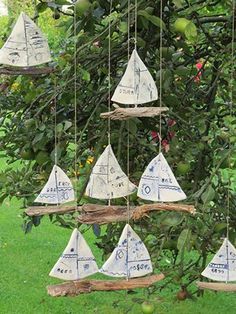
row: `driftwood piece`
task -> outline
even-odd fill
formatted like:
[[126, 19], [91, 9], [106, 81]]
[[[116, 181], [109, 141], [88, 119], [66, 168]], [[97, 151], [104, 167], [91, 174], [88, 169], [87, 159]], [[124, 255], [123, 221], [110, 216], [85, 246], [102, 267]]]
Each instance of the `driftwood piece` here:
[[[114, 222], [119, 222], [127, 220], [127, 206], [112, 206], [92, 204], [85, 204], [77, 207], [75, 206], [33, 206], [28, 208], [25, 212], [28, 216], [39, 216], [53, 214], [63, 214], [76, 212], [77, 211], [82, 213], [78, 218], [79, 222], [87, 224], [104, 224]], [[130, 219], [138, 220], [148, 215], [146, 214], [153, 211], [173, 211], [186, 213], [195, 214], [196, 210], [193, 205], [166, 203], [156, 203], [152, 204], [145, 204], [137, 207], [131, 206], [129, 211], [130, 215]]]
[[236, 292], [236, 284], [225, 283], [217, 282], [198, 282], [200, 281], [196, 282], [196, 283], [199, 289], [203, 290], [207, 289], [206, 290], [220, 291], [225, 292]]
[[50, 205], [52, 206], [34, 206], [27, 208], [25, 212], [28, 216], [32, 217], [36, 216], [40, 216], [54, 214], [61, 214], [72, 213], [76, 211], [77, 209], [78, 208], [74, 205], [75, 206], [54, 206]]
[[[86, 204], [78, 208], [80, 212], [82, 210], [82, 214], [78, 217], [78, 221], [85, 224], [93, 224], [95, 223], [100, 224], [104, 224], [108, 223], [126, 221], [127, 219], [127, 206], [109, 206], [90, 204]], [[147, 204], [135, 207], [130, 206], [129, 215], [131, 220], [138, 220], [148, 215], [146, 214], [153, 211], [170, 211], [185, 212], [189, 213], [194, 214], [196, 210], [192, 205], [176, 204], [171, 204], [155, 203], [153, 204]]]
[[166, 107], [143, 107], [127, 108], [123, 108], [119, 107], [114, 110], [115, 111], [101, 113], [99, 117], [106, 119], [110, 118], [112, 120], [125, 120], [136, 117], [153, 117], [159, 115], [160, 115], [160, 113], [170, 110]]
[[157, 275], [154, 275], [146, 277], [137, 278], [128, 280], [124, 279], [120, 280], [82, 280], [67, 282], [61, 284], [48, 286], [47, 289], [49, 295], [54, 297], [63, 296], [75, 296], [84, 293], [89, 293], [93, 291], [105, 291], [126, 290], [148, 287], [161, 280], [165, 277], [162, 273]]
[[18, 67], [0, 67], [0, 74], [9, 75], [37, 75], [48, 74], [54, 71], [54, 68], [52, 67], [28, 67], [24, 68]]

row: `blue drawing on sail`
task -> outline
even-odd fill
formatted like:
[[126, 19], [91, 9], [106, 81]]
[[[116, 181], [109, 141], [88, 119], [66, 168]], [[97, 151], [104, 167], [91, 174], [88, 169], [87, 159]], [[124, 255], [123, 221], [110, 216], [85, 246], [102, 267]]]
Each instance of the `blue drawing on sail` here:
[[211, 279], [215, 281], [223, 281], [225, 282], [236, 281], [236, 249], [232, 244], [227, 238], [225, 238], [219, 250], [215, 255], [211, 261], [207, 266], [202, 273], [202, 276]]
[[1, 64], [19, 67], [30, 67], [43, 64], [51, 61], [51, 57], [49, 48], [47, 40], [44, 37], [41, 31], [38, 27], [26, 14], [22, 12], [19, 17], [9, 37], [4, 45], [0, 51], [0, 64]]
[[0, 0], [0, 16], [8, 16], [8, 9], [6, 5], [6, 1], [2, 0]]
[[160, 153], [151, 161], [145, 170], [142, 176], [139, 184], [138, 191], [137, 195], [141, 198], [147, 200], [164, 202], [169, 201], [171, 202], [186, 199], [186, 196], [179, 185], [172, 171], [162, 153]]
[[82, 235], [78, 230], [79, 229], [74, 229], [72, 233], [71, 237], [62, 255], [52, 269], [49, 275], [52, 277], [54, 277], [65, 280], [78, 280], [94, 274], [98, 272], [98, 267], [93, 254], [90, 248]]
[[112, 97], [112, 101], [123, 104], [135, 104], [135, 105], [147, 103], [158, 99], [158, 93], [156, 85], [150, 73], [143, 62], [140, 58], [136, 50], [134, 49], [131, 56], [129, 61], [125, 72], [114, 93]]
[[153, 270], [151, 261], [150, 256], [146, 247], [138, 235], [134, 231], [128, 223], [124, 228], [120, 238], [117, 246], [114, 250], [111, 255], [101, 268], [100, 272], [106, 275], [114, 277], [126, 277], [131, 278], [144, 276], [152, 272]]
[[124, 197], [131, 194], [136, 191], [136, 186], [132, 183], [131, 183], [126, 175], [122, 170], [113, 152], [111, 145], [108, 145], [104, 151], [98, 159], [92, 171], [86, 190], [85, 194], [90, 197], [98, 199], [111, 199], [115, 198]]
[[60, 204], [72, 201], [76, 200], [75, 199], [74, 191], [73, 186], [70, 180], [63, 170], [58, 166], [54, 165], [48, 180], [46, 184], [34, 202], [50, 204]]

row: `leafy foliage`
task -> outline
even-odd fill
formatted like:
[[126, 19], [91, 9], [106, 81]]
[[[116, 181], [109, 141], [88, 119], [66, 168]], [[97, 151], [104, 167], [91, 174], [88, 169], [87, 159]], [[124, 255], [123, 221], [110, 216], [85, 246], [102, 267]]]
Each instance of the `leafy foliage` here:
[[[232, 16], [231, 1], [164, 1], [163, 21], [160, 20], [159, 1], [138, 1], [138, 49], [141, 57], [146, 63], [158, 85], [160, 81], [160, 24], [164, 27], [162, 54], [163, 71], [162, 75], [163, 97], [163, 105], [170, 108], [169, 115], [162, 118], [162, 145], [166, 153], [166, 157], [183, 189], [188, 196], [187, 203], [194, 203], [198, 212], [194, 217], [175, 213], [156, 214], [135, 224], [137, 230], [147, 242], [155, 266], [163, 269], [175, 279], [178, 284], [182, 281], [190, 283], [199, 276], [201, 269], [205, 266], [208, 254], [214, 252], [220, 245], [220, 238], [226, 235], [227, 208], [230, 208], [230, 240], [236, 244], [236, 216], [234, 211], [236, 188], [236, 131], [235, 106], [232, 106], [231, 91], [235, 100], [235, 82], [230, 79], [235, 66], [231, 59], [231, 36]], [[14, 173], [10, 168], [0, 175], [1, 191], [1, 201], [8, 195], [24, 196], [26, 205], [31, 204], [35, 196], [44, 184], [54, 162], [54, 140], [55, 100], [57, 104], [57, 143], [56, 147], [60, 166], [67, 169], [71, 176], [79, 175], [79, 202], [85, 201], [82, 196], [92, 165], [106, 144], [107, 124], [99, 118], [100, 113], [107, 110], [108, 96], [108, 24], [111, 20], [111, 86], [113, 91], [119, 80], [127, 62], [127, 1], [113, 1], [113, 13], [109, 16], [109, 0], [92, 1], [84, 12], [76, 15], [76, 37], [73, 31], [73, 5], [64, 16], [62, 6], [65, 1], [57, 1], [53, 4], [38, 0], [36, 10], [45, 25], [44, 29], [50, 34], [49, 41], [54, 48], [54, 29], [59, 30], [60, 35], [54, 55], [55, 72], [48, 77], [1, 77], [3, 91], [0, 95], [1, 125], [2, 132], [1, 147], [5, 151], [10, 163], [21, 160], [21, 166]], [[122, 168], [126, 168], [127, 135], [130, 137], [130, 166], [131, 180], [137, 183], [145, 166], [158, 152], [158, 136], [152, 136], [159, 132], [159, 119], [140, 119], [123, 122], [112, 122], [111, 142]], [[121, 231], [122, 224], [107, 225], [107, 232], [101, 235], [96, 225], [93, 230], [99, 239], [98, 246], [104, 250], [104, 255], [109, 254], [116, 243]], [[74, 106], [77, 102], [77, 164], [80, 165], [78, 174], [74, 174]], [[174, 24], [179, 17], [189, 20], [182, 33], [176, 31]], [[131, 4], [130, 37], [134, 37], [134, 12]], [[130, 200], [135, 204], [143, 202], [133, 195]], [[185, 252], [198, 252], [191, 258], [187, 258]], [[59, 223], [64, 224], [63, 217], [54, 217]], [[87, 163], [88, 157], [95, 157], [92, 164]], [[75, 72], [77, 96], [74, 92]]]

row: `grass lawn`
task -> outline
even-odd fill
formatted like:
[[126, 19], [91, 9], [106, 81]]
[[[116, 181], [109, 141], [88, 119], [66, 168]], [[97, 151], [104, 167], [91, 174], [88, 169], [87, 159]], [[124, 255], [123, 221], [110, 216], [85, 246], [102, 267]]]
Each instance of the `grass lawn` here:
[[[47, 217], [43, 218], [41, 225], [37, 228], [33, 228], [31, 233], [25, 235], [21, 229], [22, 219], [21, 215], [22, 211], [20, 202], [14, 199], [10, 202], [6, 201], [0, 208], [0, 314], [77, 314], [75, 313], [86, 314], [94, 313], [103, 314], [115, 314], [132, 313], [137, 314], [142, 313], [140, 304], [147, 296], [145, 289], [139, 289], [135, 294], [128, 294], [124, 291], [114, 292], [96, 292], [89, 294], [72, 297], [53, 298], [47, 295], [46, 286], [49, 284], [58, 283], [61, 281], [49, 277], [48, 274], [67, 244], [71, 231], [51, 224]], [[177, 302], [175, 298], [176, 293], [180, 288], [176, 287], [172, 289], [166, 289], [159, 294], [151, 297], [151, 301], [155, 304], [155, 313], [166, 314], [164, 313], [177, 314], [224, 314], [222, 313], [232, 314], [236, 313], [236, 298], [235, 294], [227, 293], [222, 293], [206, 292], [203, 297], [194, 301], [190, 300]], [[89, 231], [84, 235], [97, 259], [99, 267], [102, 265], [101, 252], [95, 245], [96, 239], [92, 232]], [[1, 159], [0, 170], [5, 168], [5, 160]], [[103, 275], [98, 275], [97, 278], [103, 278]]]
[[[118, 292], [98, 292], [71, 298], [54, 298], [47, 296], [46, 287], [49, 284], [58, 282], [60, 281], [47, 276], [49, 272], [63, 250], [70, 236], [71, 231], [51, 224], [47, 218], [44, 218], [41, 224], [38, 228], [34, 228], [30, 234], [24, 235], [21, 229], [22, 218], [20, 216], [21, 210], [19, 201], [14, 200], [10, 203], [5, 202], [0, 211], [0, 314], [29, 314], [33, 313], [38, 314], [46, 314], [53, 313], [57, 314], [82, 313], [107, 313], [111, 314], [122, 313], [141, 313], [140, 305], [133, 300], [146, 298], [145, 290], [141, 289], [135, 294], [128, 294], [124, 291]], [[236, 295], [228, 293], [219, 293], [209, 292], [205, 293], [204, 297], [194, 301], [189, 300], [182, 302], [178, 302], [174, 299], [177, 289], [172, 291], [167, 290], [158, 295], [150, 297], [155, 302], [156, 309], [155, 313], [182, 313], [216, 314], [225, 313], [232, 314], [236, 312]], [[96, 257], [100, 257], [97, 261], [101, 265], [101, 253], [93, 243], [96, 241], [95, 236], [89, 232], [84, 235], [90, 244]]]

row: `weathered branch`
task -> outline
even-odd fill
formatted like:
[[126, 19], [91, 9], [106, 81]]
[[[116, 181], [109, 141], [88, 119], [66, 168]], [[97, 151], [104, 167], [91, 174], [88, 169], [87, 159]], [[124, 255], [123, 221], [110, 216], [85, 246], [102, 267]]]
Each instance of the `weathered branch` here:
[[25, 212], [28, 216], [32, 217], [36, 216], [40, 216], [54, 214], [61, 214], [72, 213], [76, 211], [77, 209], [75, 205], [65, 206], [53, 206], [49, 205], [51, 206], [34, 206], [27, 208]]
[[39, 75], [52, 73], [54, 70], [54, 68], [52, 67], [38, 67], [40, 68], [34, 67], [23, 68], [9, 67], [0, 67], [0, 74], [9, 75]]
[[163, 112], [168, 111], [168, 107], [146, 107], [126, 108], [122, 108], [120, 107], [110, 112], [105, 112], [100, 114], [100, 117], [105, 119], [109, 118], [113, 120], [126, 120], [135, 117], [152, 117], [158, 115]]
[[236, 284], [225, 283], [215, 282], [198, 282], [200, 281], [196, 282], [196, 283], [199, 289], [203, 290], [207, 289], [206, 290], [220, 291], [229, 292], [236, 292]]
[[54, 297], [63, 296], [75, 296], [84, 293], [90, 293], [93, 291], [106, 291], [125, 290], [129, 290], [131, 289], [149, 287], [160, 280], [164, 279], [164, 274], [157, 274], [159, 275], [154, 275], [146, 277], [127, 280], [126, 279], [118, 280], [87, 280], [67, 282], [61, 284], [55, 285], [51, 285], [47, 287], [48, 294]]
[[[78, 217], [78, 221], [82, 223], [89, 224], [95, 224], [93, 223], [102, 224], [117, 222], [126, 221], [127, 217], [127, 206], [112, 206], [92, 204], [86, 204], [76, 207], [75, 205], [71, 206], [37, 206], [29, 207], [25, 212], [29, 217], [53, 214], [62, 214], [76, 212], [76, 211], [81, 212], [80, 216]], [[134, 220], [138, 220], [148, 215], [146, 214], [153, 211], [173, 211], [193, 214], [197, 211], [192, 205], [168, 203], [155, 203], [153, 204], [145, 204], [137, 207], [131, 206], [129, 212], [130, 216], [129, 218]]]

